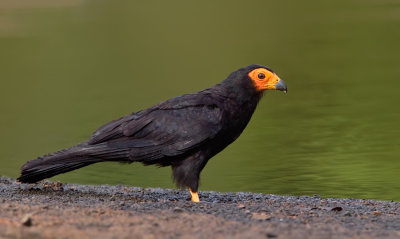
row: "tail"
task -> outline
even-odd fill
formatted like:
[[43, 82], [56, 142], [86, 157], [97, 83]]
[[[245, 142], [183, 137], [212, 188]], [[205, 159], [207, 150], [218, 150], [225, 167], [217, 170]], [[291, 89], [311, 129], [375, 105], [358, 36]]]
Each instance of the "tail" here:
[[93, 148], [88, 148], [86, 144], [81, 144], [68, 149], [66, 149], [50, 154], [43, 156], [33, 160], [29, 161], [22, 166], [21, 171], [21, 176], [17, 180], [23, 183], [34, 183], [43, 179], [52, 177], [59, 174], [64, 173], [77, 169], [84, 167], [91, 164], [108, 160], [93, 154], [89, 152], [91, 152]]

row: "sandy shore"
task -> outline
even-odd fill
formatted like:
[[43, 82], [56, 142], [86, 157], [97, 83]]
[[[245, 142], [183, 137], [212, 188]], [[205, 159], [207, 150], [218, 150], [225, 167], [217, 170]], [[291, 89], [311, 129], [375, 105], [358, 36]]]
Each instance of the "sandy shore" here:
[[95, 186], [63, 184], [45, 181], [37, 185], [26, 185], [17, 183], [14, 179], [0, 177], [0, 238], [208, 238], [331, 238], [400, 238], [400, 202], [346, 199], [327, 199], [316, 196], [312, 197], [281, 196], [250, 193], [233, 193], [199, 192], [201, 203], [191, 203], [187, 192], [178, 190], [116, 186]]

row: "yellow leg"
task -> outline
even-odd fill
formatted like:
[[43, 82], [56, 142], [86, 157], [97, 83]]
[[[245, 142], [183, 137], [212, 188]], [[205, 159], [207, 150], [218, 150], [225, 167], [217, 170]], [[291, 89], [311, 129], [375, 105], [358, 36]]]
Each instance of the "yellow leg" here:
[[191, 201], [194, 202], [200, 202], [199, 197], [197, 192], [193, 192], [191, 191], [193, 190], [189, 189], [191, 194]]

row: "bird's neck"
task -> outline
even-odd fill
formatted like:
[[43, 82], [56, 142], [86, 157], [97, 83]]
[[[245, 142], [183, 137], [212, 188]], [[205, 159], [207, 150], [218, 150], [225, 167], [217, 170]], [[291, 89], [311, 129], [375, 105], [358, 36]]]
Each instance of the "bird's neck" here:
[[248, 86], [246, 85], [239, 88], [237, 86], [233, 85], [225, 85], [219, 84], [211, 88], [213, 92], [221, 96], [227, 100], [227, 101], [231, 101], [235, 102], [238, 106], [249, 106], [254, 111], [255, 108], [262, 97], [264, 92], [256, 91], [253, 86]]

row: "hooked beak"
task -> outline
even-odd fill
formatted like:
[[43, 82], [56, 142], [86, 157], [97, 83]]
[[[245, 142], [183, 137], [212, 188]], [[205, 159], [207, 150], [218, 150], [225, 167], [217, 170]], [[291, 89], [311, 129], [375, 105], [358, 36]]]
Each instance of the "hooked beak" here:
[[285, 92], [283, 93], [287, 93], [287, 87], [283, 80], [279, 79], [279, 81], [274, 85], [276, 90], [279, 90]]

